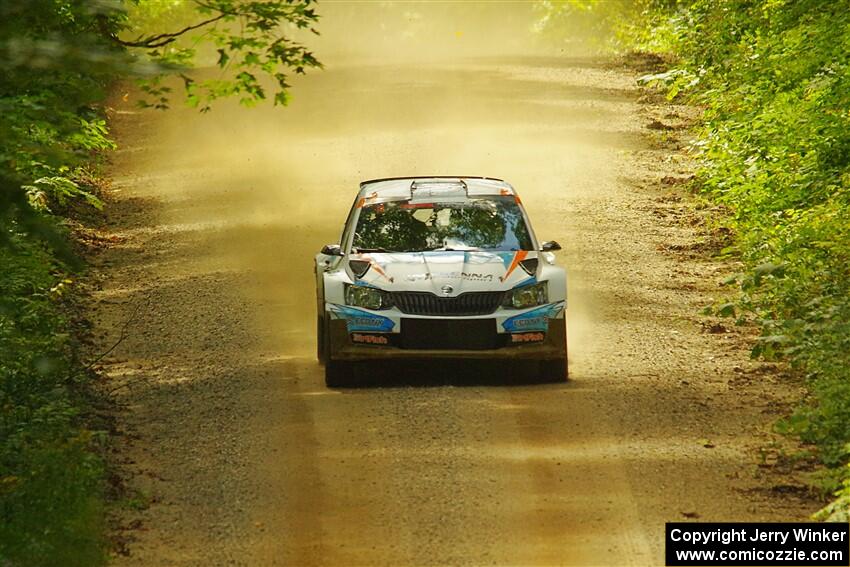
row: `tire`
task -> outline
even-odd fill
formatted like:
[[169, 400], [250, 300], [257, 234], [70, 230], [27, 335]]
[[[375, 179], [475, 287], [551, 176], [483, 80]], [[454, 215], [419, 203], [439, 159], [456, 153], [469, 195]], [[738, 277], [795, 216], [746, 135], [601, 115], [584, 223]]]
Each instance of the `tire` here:
[[328, 349], [326, 333], [327, 335], [327, 322], [325, 316], [319, 316], [317, 319], [317, 331], [316, 335], [317, 341], [317, 358], [320, 364], [324, 365], [327, 361], [327, 353]]
[[559, 359], [540, 361], [540, 378], [547, 383], [562, 383], [568, 381], [568, 365], [566, 357]]
[[325, 383], [328, 388], [336, 388], [350, 386], [354, 385], [354, 368], [352, 364], [348, 362], [336, 361], [328, 359], [325, 364]]

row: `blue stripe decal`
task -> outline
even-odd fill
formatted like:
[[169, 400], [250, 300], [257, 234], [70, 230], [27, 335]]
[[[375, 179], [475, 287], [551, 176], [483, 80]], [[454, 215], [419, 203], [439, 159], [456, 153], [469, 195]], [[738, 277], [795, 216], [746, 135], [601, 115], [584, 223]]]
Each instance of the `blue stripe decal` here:
[[347, 326], [349, 332], [359, 331], [382, 332], [391, 332], [396, 323], [389, 318], [366, 311], [348, 306], [333, 304], [329, 304], [329, 307], [338, 319], [345, 319]]
[[506, 270], [510, 266], [516, 253], [514, 252], [496, 252], [496, 255], [500, 257]]
[[510, 332], [541, 331], [548, 331], [548, 320], [557, 316], [564, 307], [565, 303], [563, 300], [555, 303], [549, 304], [515, 316], [505, 320], [502, 324], [505, 331]]

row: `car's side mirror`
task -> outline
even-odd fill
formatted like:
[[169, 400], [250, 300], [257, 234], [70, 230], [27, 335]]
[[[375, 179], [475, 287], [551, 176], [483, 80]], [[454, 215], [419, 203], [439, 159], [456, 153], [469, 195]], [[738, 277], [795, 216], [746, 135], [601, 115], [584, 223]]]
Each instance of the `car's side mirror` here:
[[562, 249], [561, 245], [556, 241], [546, 241], [541, 244], [541, 251], [548, 252], [556, 251]]
[[342, 250], [338, 244], [327, 244], [322, 247], [321, 252], [322, 254], [330, 256], [342, 256]]

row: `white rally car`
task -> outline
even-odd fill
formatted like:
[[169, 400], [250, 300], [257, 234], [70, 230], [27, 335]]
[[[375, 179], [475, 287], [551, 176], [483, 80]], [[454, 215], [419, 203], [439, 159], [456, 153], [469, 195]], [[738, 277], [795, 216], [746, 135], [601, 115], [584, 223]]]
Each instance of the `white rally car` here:
[[420, 177], [370, 180], [362, 183], [338, 244], [326, 245], [316, 257], [318, 316], [318, 358], [325, 366], [326, 385], [334, 387], [353, 383], [355, 363], [388, 359], [465, 358], [523, 360], [538, 364], [541, 379], [560, 382], [567, 379], [566, 324], [566, 270], [555, 265], [553, 251], [561, 249], [555, 241], [538, 243], [516, 191], [503, 180], [479, 177]]

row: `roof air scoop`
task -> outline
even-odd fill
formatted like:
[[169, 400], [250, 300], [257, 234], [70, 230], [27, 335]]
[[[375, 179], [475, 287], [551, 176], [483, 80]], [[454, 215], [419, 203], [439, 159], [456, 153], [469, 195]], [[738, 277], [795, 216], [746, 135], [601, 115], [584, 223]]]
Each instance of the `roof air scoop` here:
[[464, 199], [468, 198], [467, 185], [462, 179], [454, 180], [449, 180], [442, 179], [438, 180], [414, 180], [411, 184], [410, 188], [412, 201], [427, 201], [435, 198], [444, 199]]

